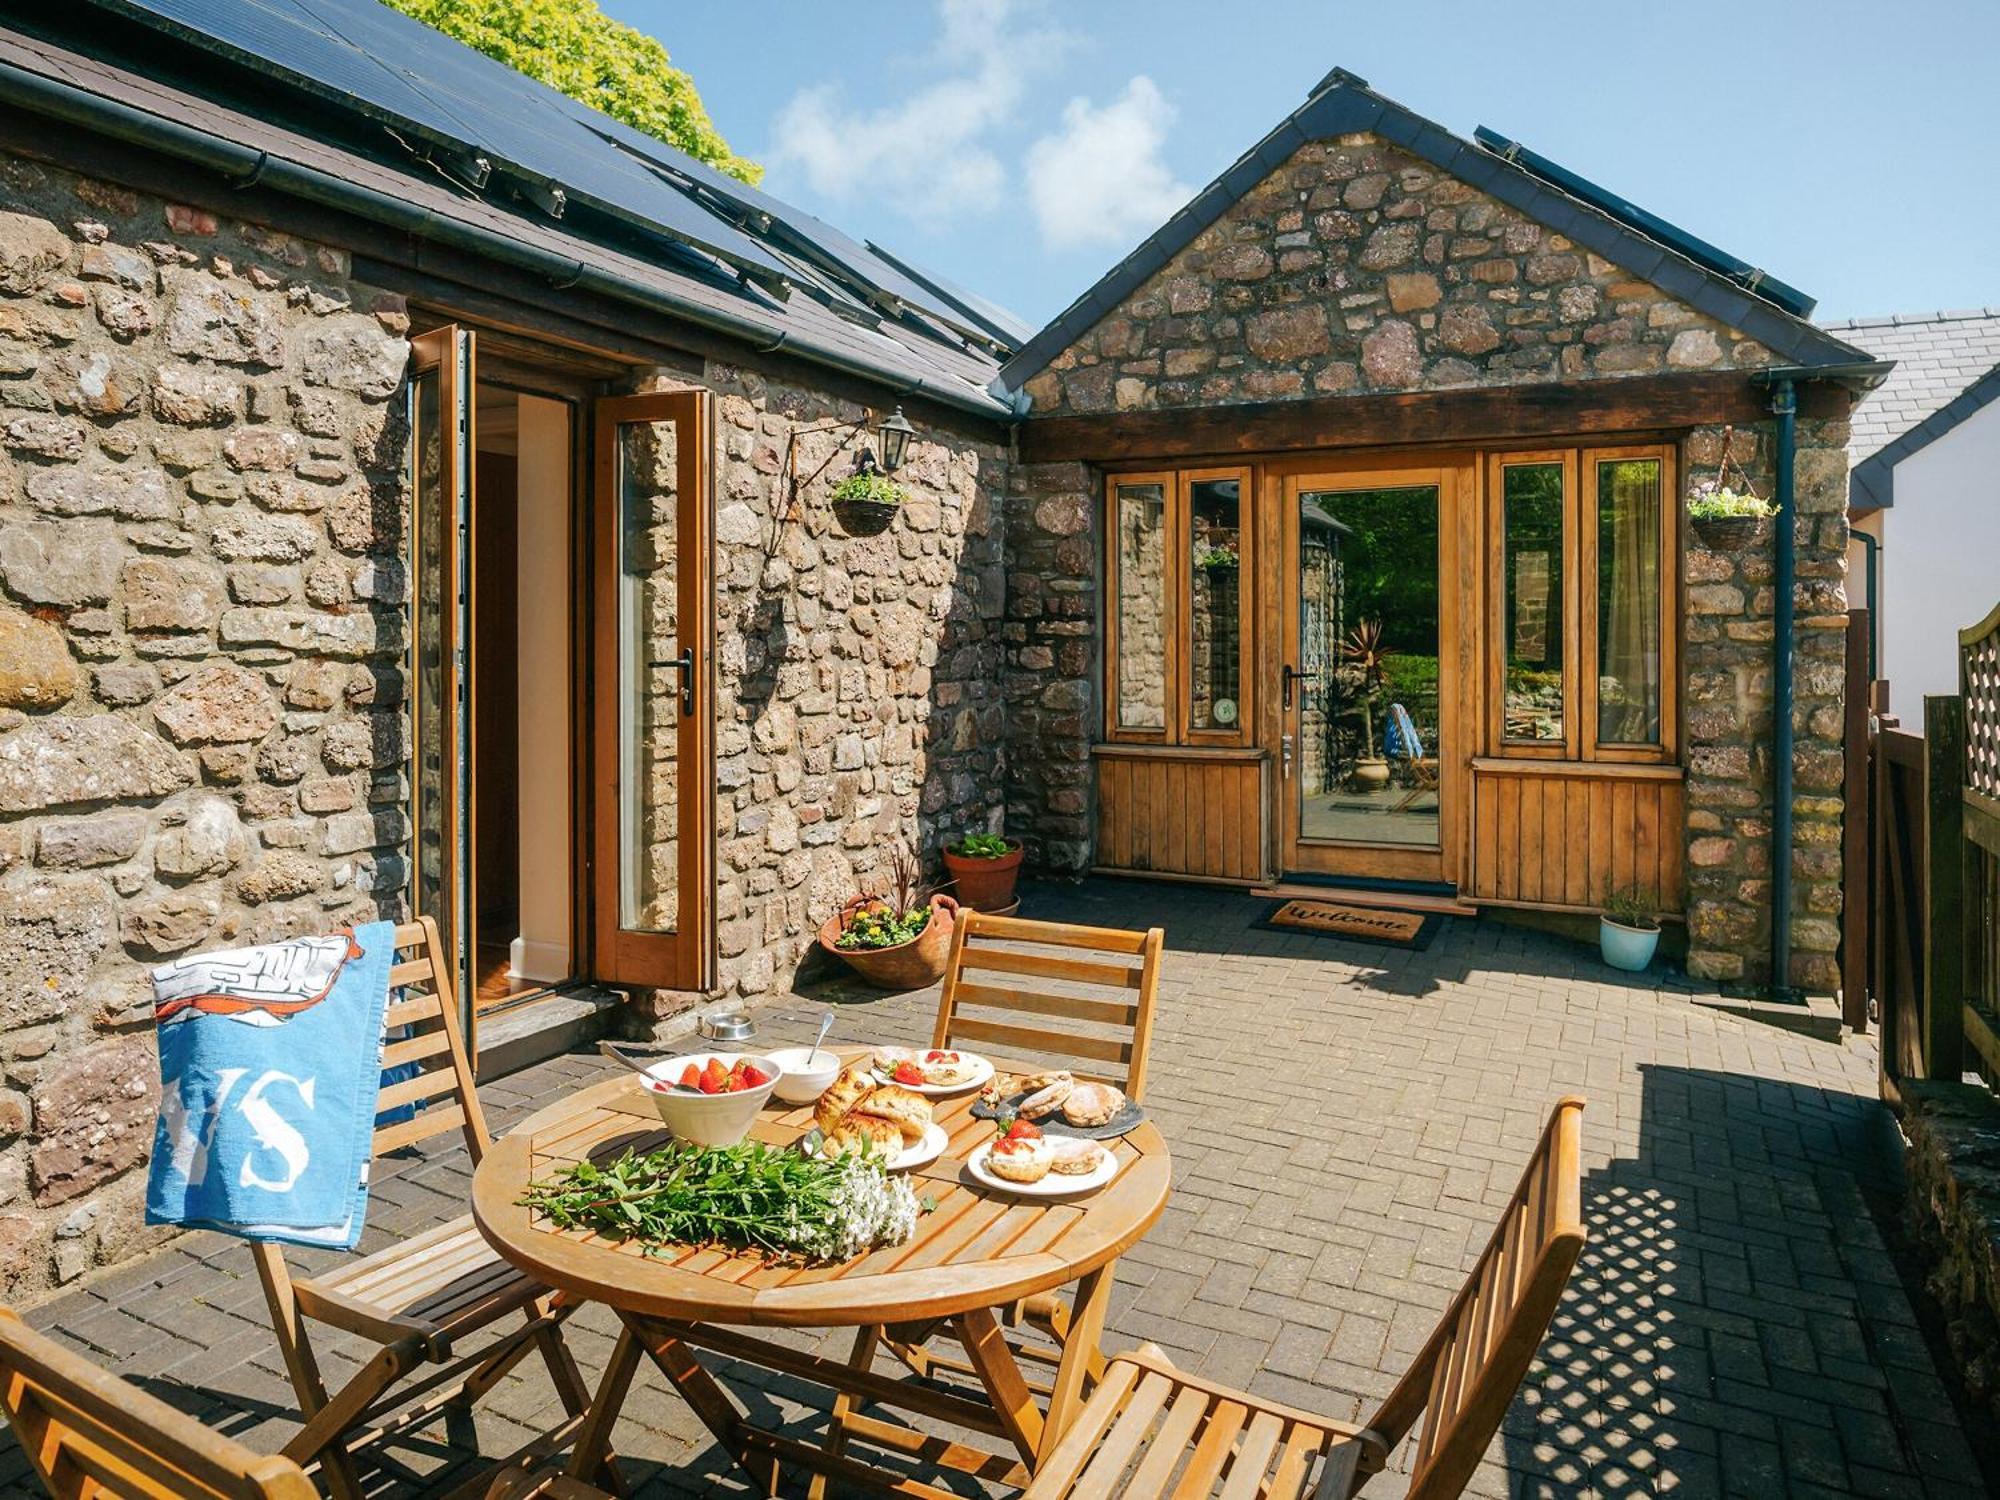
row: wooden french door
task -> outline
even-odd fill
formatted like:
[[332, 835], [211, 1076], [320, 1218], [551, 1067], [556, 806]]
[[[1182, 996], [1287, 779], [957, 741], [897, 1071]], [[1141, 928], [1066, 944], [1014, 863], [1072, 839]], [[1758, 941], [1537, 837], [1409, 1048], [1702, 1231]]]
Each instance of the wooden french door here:
[[470, 914], [476, 910], [470, 843], [473, 822], [469, 774], [472, 710], [470, 561], [472, 554], [476, 342], [472, 331], [447, 324], [413, 338], [408, 402], [412, 501], [409, 541], [413, 604], [409, 659], [412, 744], [411, 849], [414, 912], [436, 920], [472, 1049], [474, 979], [470, 940]]
[[1468, 681], [1465, 633], [1477, 616], [1464, 536], [1474, 489], [1458, 465], [1300, 471], [1281, 476], [1281, 585], [1277, 696], [1280, 707], [1279, 852], [1282, 871], [1375, 879], [1456, 882], [1470, 722], [1461, 705]]
[[592, 845], [593, 971], [603, 981], [640, 987], [703, 990], [713, 979], [713, 576], [708, 463], [710, 440], [709, 397], [698, 391], [602, 398], [595, 403], [593, 471], [593, 657], [588, 692], [592, 734]]

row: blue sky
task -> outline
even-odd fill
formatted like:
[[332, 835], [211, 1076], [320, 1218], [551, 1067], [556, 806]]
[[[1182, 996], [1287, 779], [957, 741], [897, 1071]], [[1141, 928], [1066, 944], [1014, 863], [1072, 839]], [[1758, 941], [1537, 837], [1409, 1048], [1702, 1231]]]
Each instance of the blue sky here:
[[1149, 0], [762, 0], [601, 0], [610, 13], [659, 37], [694, 79], [731, 146], [766, 163], [768, 190], [1044, 322], [1294, 107], [1335, 64], [1460, 134], [1491, 126], [1818, 297], [1820, 319], [2000, 303], [2000, 4], [1992, 0], [1697, 0], [1617, 6], [1556, 0], [1514, 3]]

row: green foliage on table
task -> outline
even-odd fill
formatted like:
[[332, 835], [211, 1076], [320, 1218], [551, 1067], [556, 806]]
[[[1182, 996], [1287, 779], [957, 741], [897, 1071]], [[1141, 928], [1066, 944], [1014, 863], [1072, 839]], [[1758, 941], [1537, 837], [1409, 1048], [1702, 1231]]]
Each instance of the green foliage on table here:
[[726, 1147], [702, 1147], [676, 1142], [643, 1155], [629, 1150], [608, 1163], [579, 1162], [530, 1187], [518, 1202], [539, 1212], [558, 1229], [589, 1230], [614, 1239], [639, 1241], [649, 1255], [702, 1244], [762, 1252], [780, 1259], [809, 1263], [845, 1260], [873, 1247], [903, 1242], [914, 1231], [919, 1205], [908, 1181], [889, 1175], [878, 1153], [851, 1152], [832, 1159], [752, 1142]]
[[1008, 855], [1012, 850], [1010, 843], [1005, 837], [997, 834], [972, 832], [966, 834], [955, 844], [950, 847], [950, 852], [960, 857], [997, 859]]
[[739, 180], [755, 185], [762, 177], [762, 167], [733, 152], [712, 123], [690, 77], [672, 64], [661, 42], [606, 15], [593, 0], [387, 0], [393, 7], [502, 63]]
[[901, 486], [880, 471], [871, 471], [851, 475], [834, 486], [830, 496], [835, 503], [864, 502], [898, 506], [904, 503], [906, 495]]

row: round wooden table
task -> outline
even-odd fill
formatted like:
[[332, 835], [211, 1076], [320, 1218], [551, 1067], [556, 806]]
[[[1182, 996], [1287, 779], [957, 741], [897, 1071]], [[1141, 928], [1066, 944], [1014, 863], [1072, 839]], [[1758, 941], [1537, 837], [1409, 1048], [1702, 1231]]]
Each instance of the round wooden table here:
[[[977, 1091], [932, 1101], [949, 1143], [938, 1160], [911, 1173], [920, 1196], [932, 1201], [911, 1240], [832, 1266], [781, 1265], [754, 1254], [686, 1246], [650, 1256], [640, 1244], [557, 1229], [517, 1202], [526, 1186], [581, 1160], [654, 1149], [670, 1139], [641, 1083], [622, 1072], [546, 1108], [492, 1144], [474, 1173], [473, 1215], [482, 1233], [506, 1261], [575, 1299], [607, 1303], [626, 1326], [571, 1459], [571, 1473], [593, 1478], [607, 1453], [610, 1432], [641, 1354], [652, 1356], [714, 1433], [760, 1483], [774, 1482], [779, 1461], [866, 1483], [873, 1473], [842, 1450], [853, 1434], [915, 1452], [894, 1434], [910, 1431], [861, 1416], [858, 1404], [894, 1405], [1010, 1440], [1030, 1474], [1072, 1420], [1097, 1351], [1114, 1261], [1158, 1220], [1170, 1193], [1170, 1159], [1150, 1121], [1108, 1146], [1120, 1166], [1110, 1184], [1072, 1198], [1038, 1198], [990, 1190], [973, 1179], [964, 1162], [996, 1127], [970, 1113]], [[697, 1347], [833, 1388], [833, 1423], [825, 1449], [755, 1428], [691, 1351]], [[1022, 1372], [994, 1312], [1075, 1283], [1075, 1298], [1058, 1313], [1063, 1335], [1044, 1404]], [[875, 1372], [875, 1354], [884, 1343], [914, 1369], [960, 1368], [980, 1381], [987, 1403]], [[833, 1360], [737, 1330], [780, 1326], [859, 1329], [849, 1360]], [[776, 1146], [791, 1145], [812, 1127], [812, 1109], [786, 1107], [774, 1099], [752, 1126], [751, 1138]], [[923, 1449], [935, 1461], [1001, 1478], [961, 1443], [942, 1442]], [[966, 1352], [963, 1366], [928, 1355], [921, 1346], [939, 1330], [953, 1333]]]

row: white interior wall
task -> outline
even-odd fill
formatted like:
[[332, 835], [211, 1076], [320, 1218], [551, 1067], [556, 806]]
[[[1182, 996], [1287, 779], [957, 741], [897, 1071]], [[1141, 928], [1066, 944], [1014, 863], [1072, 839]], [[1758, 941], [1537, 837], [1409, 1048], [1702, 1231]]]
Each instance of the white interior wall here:
[[518, 661], [519, 887], [520, 931], [511, 944], [510, 969], [516, 978], [553, 983], [571, 977], [570, 586], [570, 487], [572, 482], [570, 409], [564, 402], [523, 394], [518, 399]]
[[1891, 707], [1906, 724], [1921, 724], [1923, 697], [1957, 692], [1957, 631], [1982, 620], [2000, 599], [2000, 403], [1993, 403], [1896, 466], [1893, 507], [1883, 517], [1881, 674], [1890, 683]]

